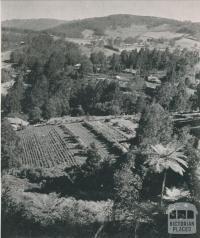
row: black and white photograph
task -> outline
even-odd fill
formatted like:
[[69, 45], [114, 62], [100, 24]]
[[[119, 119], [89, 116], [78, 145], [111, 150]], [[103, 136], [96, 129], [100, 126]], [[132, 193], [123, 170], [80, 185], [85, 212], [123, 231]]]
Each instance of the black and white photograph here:
[[200, 238], [200, 0], [33, 0], [1, 0], [1, 238]]

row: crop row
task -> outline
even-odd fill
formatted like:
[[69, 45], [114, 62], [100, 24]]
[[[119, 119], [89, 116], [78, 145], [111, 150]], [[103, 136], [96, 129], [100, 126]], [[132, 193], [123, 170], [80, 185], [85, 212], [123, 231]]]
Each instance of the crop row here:
[[49, 168], [63, 163], [68, 166], [72, 166], [77, 165], [73, 154], [70, 150], [65, 142], [64, 137], [64, 133], [56, 126], [47, 126], [39, 127], [30, 127], [26, 129], [19, 132], [19, 135], [21, 139], [21, 144], [23, 152], [21, 160], [23, 164], [32, 166], [37, 167], [45, 167]]
[[104, 135], [108, 140], [112, 142], [119, 141], [126, 139], [126, 136], [124, 134], [108, 125], [99, 121], [92, 121], [88, 122], [85, 122], [91, 129], [102, 134], [104, 134]]
[[[108, 142], [109, 145], [114, 149], [114, 153], [117, 154], [122, 153], [126, 153], [127, 151], [127, 149], [119, 143], [119, 141], [125, 139], [125, 137], [123, 135], [119, 134], [120, 136], [119, 135], [116, 140], [116, 135], [116, 133], [114, 137], [113, 133], [109, 132], [110, 127], [106, 127], [108, 128], [107, 131], [102, 129], [103, 128], [103, 124], [100, 124], [100, 122], [90, 122], [86, 121], [82, 124], [87, 128], [93, 133], [103, 140]], [[115, 130], [111, 131], [113, 132]]]
[[76, 136], [77, 142], [78, 140], [80, 144], [81, 142], [85, 147], [89, 147], [94, 142], [98, 149], [98, 153], [99, 153], [101, 157], [108, 157], [109, 153], [106, 144], [100, 141], [98, 137], [92, 133], [85, 127], [80, 123], [73, 123], [69, 124], [65, 124], [65, 125], [68, 129], [69, 130]]

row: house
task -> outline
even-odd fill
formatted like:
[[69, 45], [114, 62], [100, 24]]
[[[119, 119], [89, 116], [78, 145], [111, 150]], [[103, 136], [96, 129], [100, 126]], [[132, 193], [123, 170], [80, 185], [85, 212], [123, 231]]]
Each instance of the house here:
[[160, 85], [155, 83], [149, 82], [145, 82], [146, 87], [150, 89], [154, 90]]
[[154, 83], [146, 81], [145, 84], [146, 88], [145, 89], [146, 94], [152, 96], [154, 96], [157, 90], [160, 86], [162, 84]]
[[161, 84], [161, 82], [157, 76], [150, 75], [149, 77], [148, 75], [147, 81], [153, 83], [157, 84]]
[[22, 41], [21, 40], [20, 45], [24, 45], [25, 43], [26, 42]]
[[124, 73], [128, 73], [134, 75], [138, 74], [137, 73], [137, 70], [127, 68], [122, 71]]
[[79, 70], [81, 66], [81, 64], [79, 63], [77, 64], [75, 64], [74, 67], [75, 70]]
[[88, 48], [92, 48], [93, 46], [93, 44], [91, 43], [86, 43], [84, 46]]
[[120, 89], [123, 93], [126, 92], [130, 91], [130, 86], [129, 82], [121, 80], [119, 82], [119, 87]]
[[11, 77], [11, 78], [16, 79], [17, 77], [17, 75], [16, 74], [12, 74]]
[[118, 75], [116, 75], [115, 78], [116, 79], [120, 80], [122, 78]]

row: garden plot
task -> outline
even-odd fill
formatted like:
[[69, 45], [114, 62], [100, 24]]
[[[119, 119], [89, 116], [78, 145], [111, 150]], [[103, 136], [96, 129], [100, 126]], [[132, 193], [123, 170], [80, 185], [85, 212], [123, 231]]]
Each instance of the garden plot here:
[[21, 163], [26, 166], [37, 167], [50, 168], [58, 166], [64, 166], [69, 167], [74, 166], [78, 166], [84, 163], [87, 158], [87, 150], [91, 144], [95, 144], [98, 152], [102, 159], [111, 156], [117, 157], [121, 154], [126, 153], [130, 145], [129, 139], [133, 138], [135, 135], [135, 130], [138, 124], [134, 122], [134, 118], [124, 117], [96, 117], [92, 118], [88, 121], [83, 117], [74, 119], [72, 118], [66, 118], [63, 120], [57, 119], [55, 123], [53, 121], [49, 124], [43, 124], [35, 126], [29, 126], [23, 130], [17, 131], [17, 133], [21, 139], [20, 143], [22, 148]]
[[67, 144], [64, 139], [65, 135], [59, 127], [55, 126], [46, 125], [44, 126], [36, 127], [32, 126], [28, 127], [24, 130], [18, 131], [18, 136], [19, 135], [21, 139], [22, 155], [21, 160], [22, 164], [35, 167], [44, 167], [48, 168], [56, 166], [60, 164], [64, 164], [65, 166], [69, 167], [77, 165], [76, 158], [75, 160], [74, 155]]
[[107, 145], [98, 138], [98, 136], [97, 136], [91, 132], [85, 127], [81, 124], [83, 123], [72, 123], [70, 124], [65, 124], [65, 127], [71, 131], [74, 135], [79, 143], [86, 148], [90, 146], [93, 142], [95, 144], [98, 150], [98, 152], [102, 158], [105, 158], [109, 156], [109, 150], [108, 145]]
[[127, 137], [122, 133], [118, 130], [114, 128], [113, 128], [108, 124], [104, 123], [106, 122], [94, 121], [88, 121], [90, 122], [85, 122], [85, 125], [89, 127], [92, 130], [98, 134], [98, 133], [104, 136], [104, 138], [111, 142], [119, 142], [127, 139]]

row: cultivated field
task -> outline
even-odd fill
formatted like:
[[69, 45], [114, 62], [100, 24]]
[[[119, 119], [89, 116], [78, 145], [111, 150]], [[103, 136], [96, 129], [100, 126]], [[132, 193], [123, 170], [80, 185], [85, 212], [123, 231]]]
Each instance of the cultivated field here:
[[21, 139], [21, 143], [23, 151], [21, 160], [22, 164], [31, 166], [36, 167], [44, 167], [48, 168], [53, 167], [60, 164], [64, 164], [69, 167], [72, 166], [77, 165], [74, 155], [70, 149], [67, 143], [65, 143], [65, 133], [57, 126], [46, 125], [38, 127], [31, 126], [24, 130], [17, 132]]
[[49, 168], [61, 165], [68, 167], [81, 165], [86, 160], [86, 153], [91, 144], [95, 144], [98, 152], [102, 159], [107, 158], [110, 156], [118, 157], [122, 153], [126, 152], [130, 144], [130, 139], [135, 136], [135, 128], [137, 127], [137, 123], [131, 117], [128, 119], [121, 117], [116, 118], [102, 117], [95, 117], [87, 121], [82, 117], [76, 119], [68, 117], [64, 119], [62, 118], [57, 118], [54, 122], [52, 121], [48, 123], [35, 126], [29, 126], [25, 129], [16, 132], [21, 139], [22, 152], [21, 163], [28, 166]]

